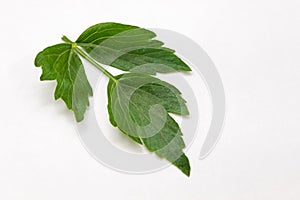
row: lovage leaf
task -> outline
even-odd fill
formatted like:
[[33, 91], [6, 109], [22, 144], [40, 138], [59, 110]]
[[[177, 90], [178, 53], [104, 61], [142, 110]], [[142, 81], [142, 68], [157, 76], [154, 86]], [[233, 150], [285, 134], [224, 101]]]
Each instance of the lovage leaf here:
[[55, 99], [61, 98], [66, 104], [67, 108], [74, 111], [75, 117], [78, 122], [83, 120], [85, 111], [89, 105], [89, 101], [88, 97], [93, 95], [92, 89], [88, 81], [81, 61], [77, 54], [74, 51], [71, 44], [58, 44], [47, 48], [42, 51], [36, 56], [35, 63], [36, 67], [42, 67], [42, 74], [40, 78], [42, 81], [49, 80], [57, 80], [57, 86], [55, 92]]
[[178, 71], [189, 71], [191, 70], [180, 58], [175, 55], [173, 50], [163, 47], [163, 42], [152, 39], [157, 36], [154, 32], [134, 26], [115, 23], [100, 23], [89, 28], [82, 33], [76, 41], [76, 43], [84, 49], [92, 57], [99, 62], [116, 68], [125, 71], [130, 71], [154, 74], [157, 72], [164, 73]]
[[124, 74], [117, 77], [118, 81], [116, 82], [110, 81], [108, 85], [108, 90], [109, 96], [108, 103], [108, 107], [111, 123], [135, 141], [138, 140], [151, 152], [155, 152], [158, 156], [166, 159], [181, 170], [184, 173], [189, 177], [190, 169], [189, 160], [182, 151], [185, 146], [184, 142], [182, 138], [182, 133], [177, 123], [168, 113], [173, 113], [181, 115], [188, 115], [188, 110], [185, 104], [185, 100], [181, 96], [179, 90], [167, 83], [149, 75], [137, 73], [130, 73], [128, 74]]
[[[35, 65], [42, 68], [41, 80], [56, 80], [57, 84], [55, 92], [55, 99], [61, 98], [66, 104], [69, 109], [73, 110], [75, 117], [78, 122], [83, 120], [85, 111], [89, 105], [89, 96], [92, 96], [92, 89], [87, 79], [83, 65], [79, 57], [79, 55], [88, 61], [106, 75], [110, 80], [107, 87], [109, 119], [112, 125], [119, 128], [121, 132], [129, 137], [136, 142], [145, 146], [150, 151], [167, 160], [177, 167], [188, 176], [190, 175], [190, 169], [189, 160], [183, 152], [185, 144], [182, 138], [182, 133], [176, 121], [171, 117], [170, 113], [181, 115], [189, 115], [186, 105], [186, 101], [181, 97], [180, 91], [173, 86], [165, 82], [151, 76], [149, 74], [173, 72], [176, 71], [190, 71], [191, 69], [176, 55], [174, 50], [163, 47], [163, 42], [153, 39], [157, 36], [151, 31], [134, 26], [115, 23], [101, 23], [93, 26], [84, 31], [74, 43], [66, 37], [62, 38], [65, 43], [51, 46], [43, 50], [36, 56]], [[121, 70], [130, 72], [115, 77], [99, 64], [105, 64]]]

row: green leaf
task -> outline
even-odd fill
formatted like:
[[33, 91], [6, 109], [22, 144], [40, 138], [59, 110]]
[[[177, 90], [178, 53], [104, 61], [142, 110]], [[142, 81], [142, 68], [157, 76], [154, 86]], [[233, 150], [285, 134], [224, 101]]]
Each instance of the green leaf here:
[[[117, 124], [114, 119], [111, 106], [111, 94], [114, 89], [115, 85], [112, 83], [114, 83], [113, 81], [109, 81], [108, 85], [107, 86], [107, 94], [109, 103], [108, 103], [107, 107], [109, 115], [109, 119], [112, 125], [116, 127], [117, 127]], [[129, 137], [134, 141], [140, 144], [142, 144], [142, 141], [137, 137], [135, 137], [124, 132], [125, 131], [120, 130], [121, 132]], [[119, 77], [122, 75], [118, 76]]]
[[[115, 23], [101, 23], [93, 26], [84, 31], [74, 43], [65, 36], [61, 39], [66, 43], [51, 46], [45, 49], [36, 56], [35, 65], [42, 68], [41, 80], [56, 80], [57, 84], [55, 92], [55, 99], [61, 98], [66, 104], [68, 109], [72, 109], [78, 122], [83, 120], [85, 111], [89, 105], [89, 96], [93, 95], [91, 87], [87, 79], [83, 65], [79, 57], [80, 56], [92, 64], [110, 79], [107, 87], [109, 119], [112, 125], [119, 128], [121, 132], [126, 135], [134, 141], [145, 146], [150, 151], [167, 160], [177, 167], [188, 176], [190, 175], [190, 169], [189, 160], [183, 152], [185, 145], [183, 140], [181, 131], [176, 121], [171, 117], [170, 113], [184, 116], [189, 114], [185, 101], [181, 96], [180, 91], [173, 86], [165, 82], [153, 77], [147, 74], [175, 72], [176, 71], [192, 71], [176, 54], [174, 50], [169, 49], [163, 46], [163, 42], [153, 39], [157, 36], [151, 31], [134, 26]], [[99, 64], [105, 64], [130, 73], [118, 75], [117, 78]]]
[[174, 119], [168, 114], [171, 113], [182, 115], [188, 115], [188, 110], [185, 104], [185, 100], [181, 96], [179, 90], [167, 83], [149, 75], [138, 73], [128, 73], [115, 77], [119, 80], [116, 82], [110, 81], [108, 85], [108, 92], [109, 96], [108, 103], [108, 108], [112, 124], [120, 129], [124, 133], [133, 139], [138, 138], [150, 152], [155, 152], [158, 156], [166, 159], [181, 170], [185, 174], [189, 177], [190, 171], [189, 161], [182, 150], [185, 146], [180, 128]]
[[151, 31], [134, 26], [115, 23], [100, 23], [89, 28], [80, 35], [76, 42], [80, 46], [93, 58], [100, 63], [108, 65], [124, 71], [140, 72], [154, 74], [158, 72], [163, 73], [178, 71], [192, 71], [180, 58], [175, 55], [173, 50], [163, 47], [163, 42], [152, 39], [157, 36]]
[[89, 105], [89, 101], [88, 97], [93, 95], [92, 89], [88, 81], [81, 61], [77, 54], [74, 51], [71, 44], [58, 44], [47, 48], [42, 51], [36, 56], [35, 63], [36, 67], [42, 67], [42, 74], [40, 78], [42, 81], [49, 80], [56, 80], [57, 84], [55, 92], [55, 99], [61, 98], [66, 104], [67, 108], [74, 111], [75, 117], [78, 122], [83, 120], [85, 111]]

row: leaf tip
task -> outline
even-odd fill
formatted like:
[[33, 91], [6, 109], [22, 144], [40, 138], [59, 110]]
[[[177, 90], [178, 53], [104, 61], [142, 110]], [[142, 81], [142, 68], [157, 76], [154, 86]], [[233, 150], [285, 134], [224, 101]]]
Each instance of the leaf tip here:
[[190, 176], [190, 172], [191, 170], [189, 161], [186, 155], [184, 154], [183, 154], [174, 162], [172, 163], [188, 177]]
[[83, 115], [76, 115], [75, 113], [75, 119], [78, 124], [80, 122], [83, 121], [84, 117]]
[[42, 55], [43, 51], [42, 51], [38, 53], [35, 58], [34, 63], [35, 67], [39, 67], [43, 64], [41, 62], [42, 60]]

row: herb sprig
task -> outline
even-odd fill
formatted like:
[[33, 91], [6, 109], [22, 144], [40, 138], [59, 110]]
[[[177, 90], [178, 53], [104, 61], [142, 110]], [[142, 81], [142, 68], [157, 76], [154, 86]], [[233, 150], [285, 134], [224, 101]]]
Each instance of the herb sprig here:
[[[175, 55], [175, 51], [163, 46], [163, 42], [154, 39], [156, 36], [154, 32], [134, 26], [108, 22], [97, 24], [89, 28], [82, 33], [75, 42], [72, 41], [65, 36], [61, 37], [64, 43], [57, 44], [46, 48], [37, 55], [35, 59], [35, 66], [42, 68], [41, 81], [54, 80], [57, 82], [54, 96], [56, 100], [60, 98], [64, 101], [68, 109], [73, 111], [77, 122], [83, 121], [85, 113], [89, 105], [89, 98], [94, 94], [86, 75], [81, 59], [85, 59], [98, 69], [110, 79], [107, 87], [108, 103], [108, 111], [111, 124], [116, 127], [135, 142], [145, 146], [150, 152], [154, 152], [158, 156], [166, 159], [188, 176], [190, 175], [190, 167], [189, 160], [183, 152], [185, 146], [180, 128], [175, 120], [171, 117], [170, 113], [184, 116], [189, 114], [186, 102], [182, 97], [180, 91], [170, 84], [153, 76], [157, 73], [166, 73], [192, 70], [179, 57]], [[124, 71], [126, 73], [115, 76], [105, 69], [102, 64]]]

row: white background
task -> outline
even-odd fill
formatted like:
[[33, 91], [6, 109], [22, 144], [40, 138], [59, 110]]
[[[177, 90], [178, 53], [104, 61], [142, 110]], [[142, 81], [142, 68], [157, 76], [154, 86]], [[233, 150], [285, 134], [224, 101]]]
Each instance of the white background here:
[[[54, 0], [50, 1], [32, 0], [23, 1], [13, 0], [5, 1], [0, 2], [0, 36], [1, 46], [0, 89], [1, 93], [0, 106], [0, 200], [105, 199], [113, 199], [138, 200], [142, 199], [241, 200], [296, 200], [300, 199], [300, 97], [299, 93], [300, 85], [300, 0], [212, 0], [208, 1], [198, 0], [131, 1], [97, 0]], [[86, 28], [94, 23], [113, 21], [145, 27], [153, 27], [169, 29], [185, 34], [201, 45], [215, 62], [223, 81], [227, 99], [227, 116], [222, 138], [213, 153], [203, 161], [198, 161], [199, 147], [203, 141], [197, 140], [188, 153], [193, 170], [190, 179], [186, 177], [173, 167], [149, 175], [130, 175], [116, 172], [101, 165], [88, 154], [81, 144], [74, 128], [73, 117], [62, 102], [53, 100], [54, 83], [47, 82], [43, 83], [39, 82], [40, 69], [33, 67], [33, 60], [36, 54], [45, 47], [59, 42], [61, 35], [65, 34], [74, 39]]]

